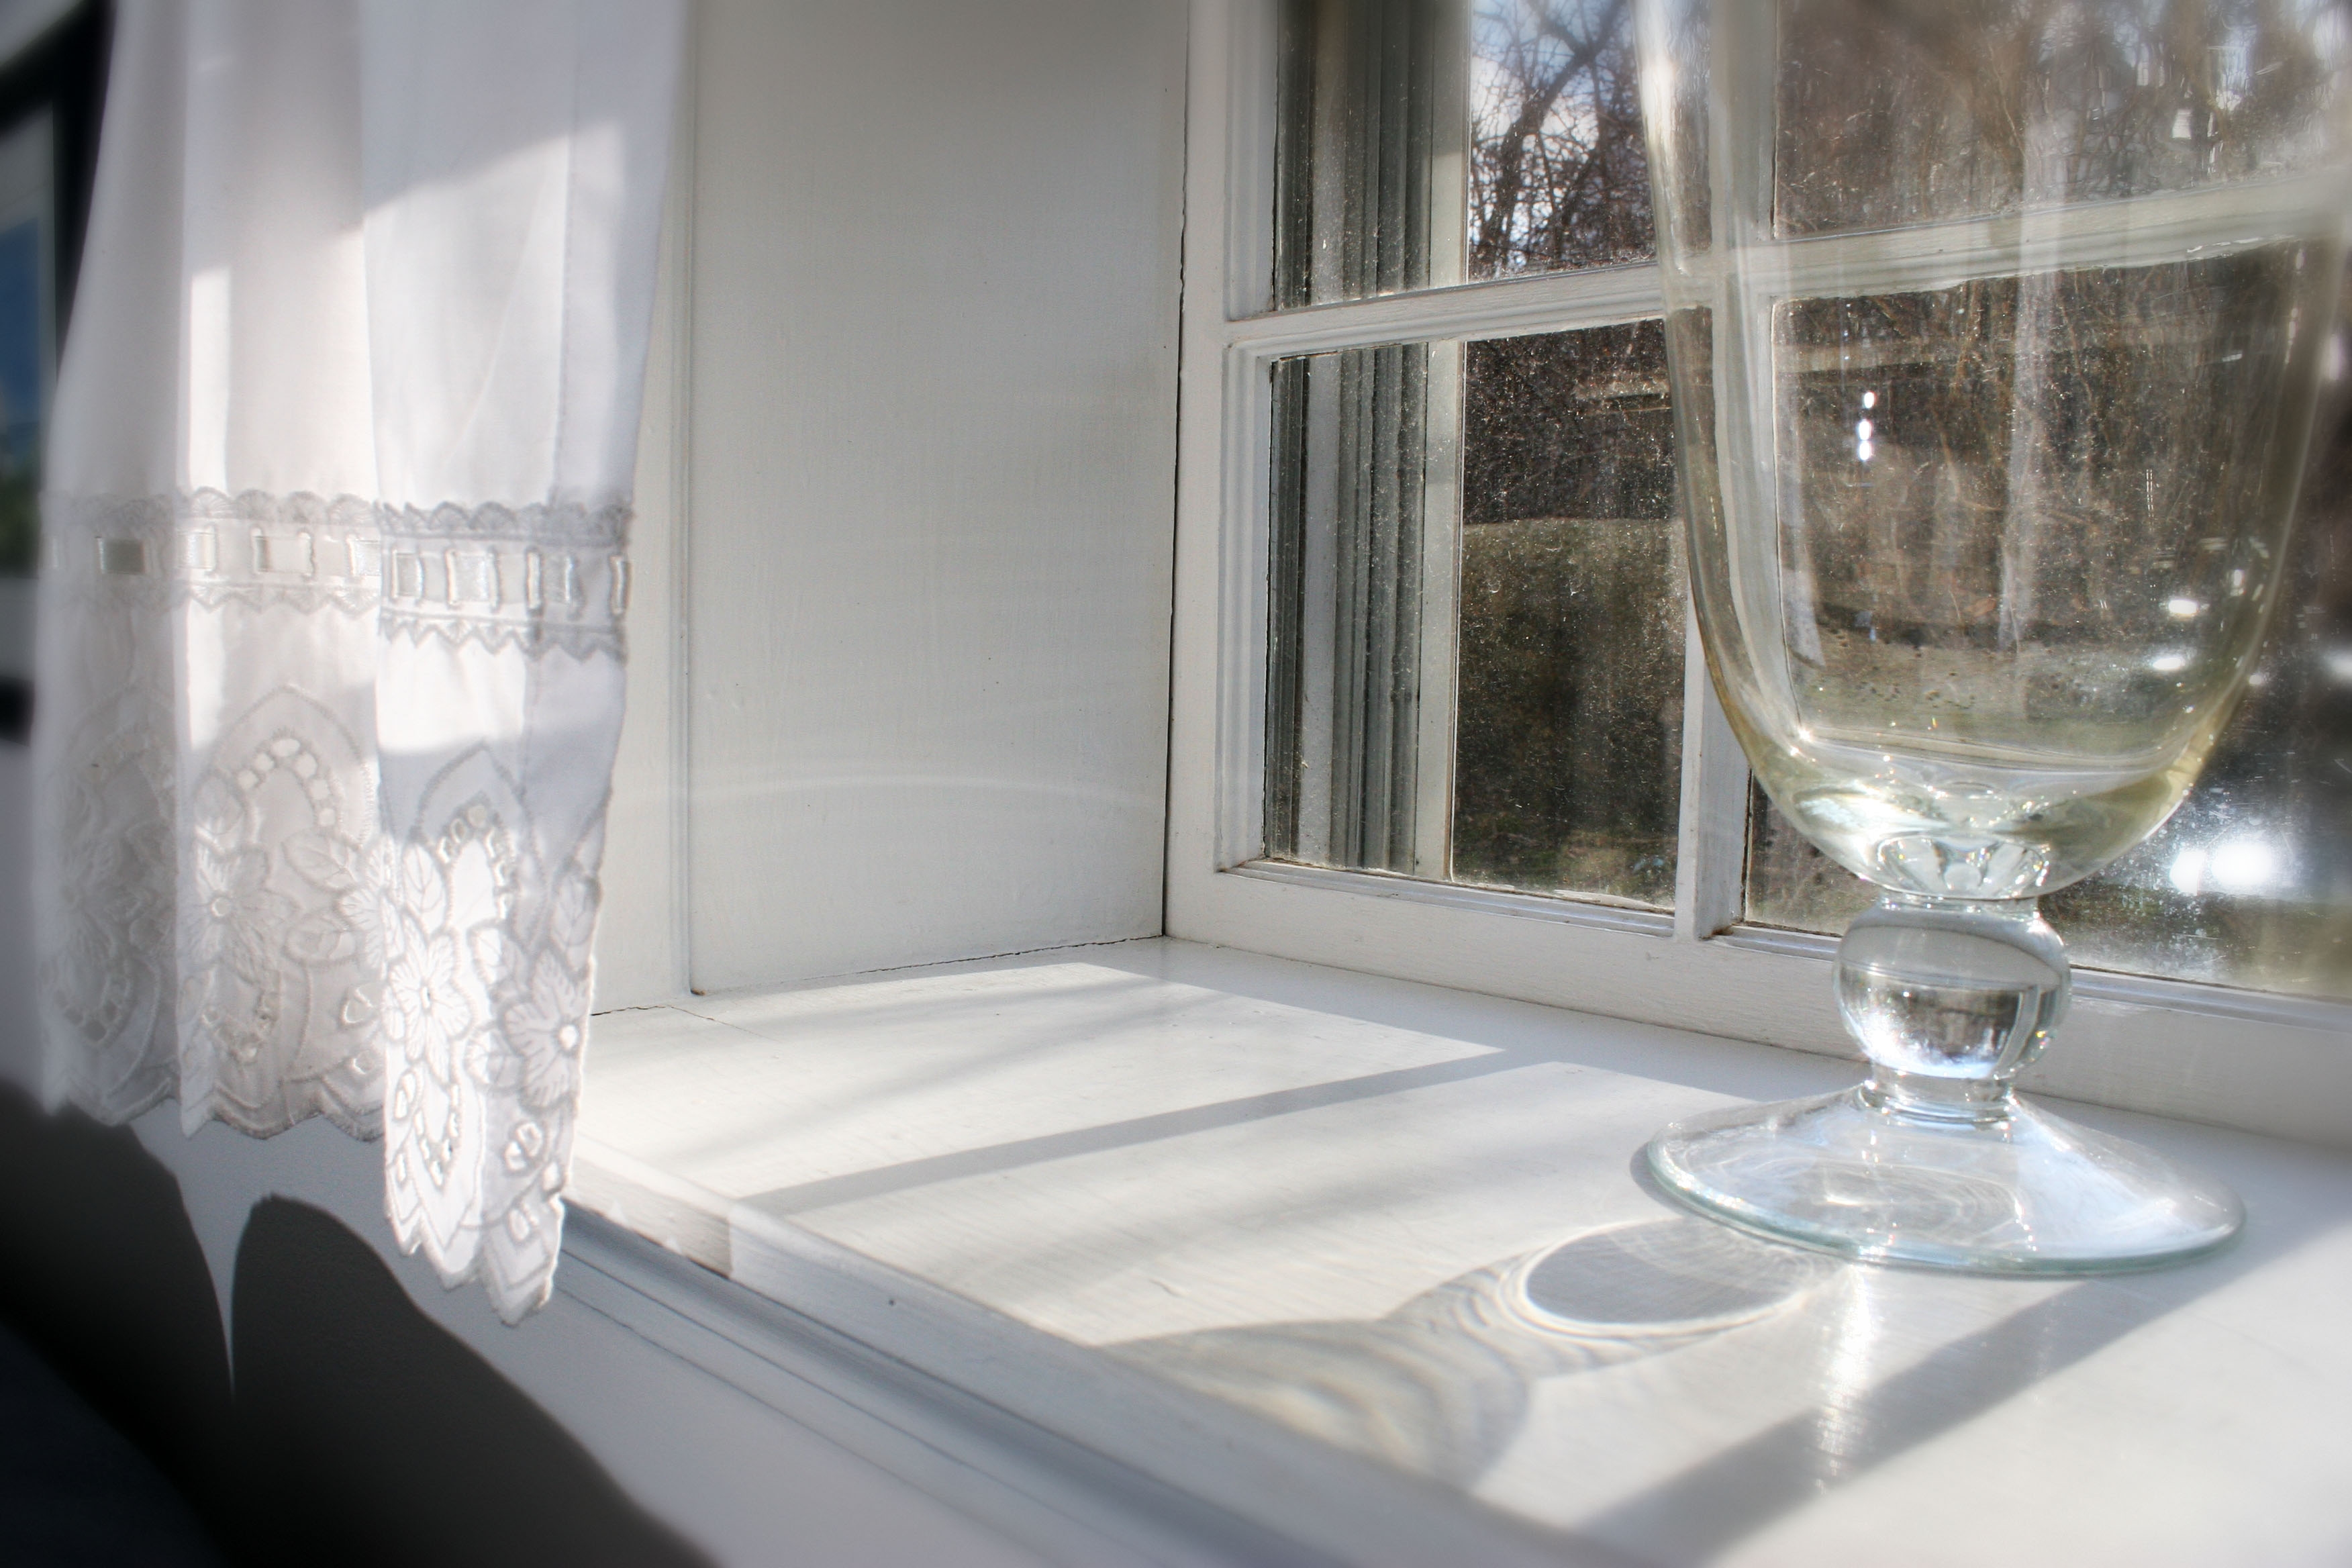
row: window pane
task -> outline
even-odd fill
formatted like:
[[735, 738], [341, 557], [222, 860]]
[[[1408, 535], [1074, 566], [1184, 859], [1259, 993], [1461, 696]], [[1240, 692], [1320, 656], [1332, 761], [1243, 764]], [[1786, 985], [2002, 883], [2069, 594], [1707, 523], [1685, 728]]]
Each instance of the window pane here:
[[1424, 604], [1443, 611], [1448, 541], [1426, 538], [1432, 478], [1427, 434], [1432, 345], [1412, 342], [1286, 359], [1275, 368], [1274, 534], [1269, 571], [1270, 626], [1265, 828], [1268, 855], [1321, 865], [1443, 876], [1442, 821], [1446, 787], [1443, 742], [1423, 743], [1423, 706], [1442, 716], [1444, 699], [1438, 658], [1423, 647]]
[[1603, 894], [1664, 908], [1672, 905], [1679, 794], [1685, 634], [1682, 534], [1673, 512], [1673, 438], [1661, 326], [1645, 324], [1474, 343], [1468, 350], [1454, 877], [1465, 882]]
[[1283, 11], [1274, 296], [1279, 309], [1490, 278], [1644, 259], [1653, 253], [1650, 196], [1635, 89], [1631, 7], [1626, 0], [1293, 0]]
[[1267, 718], [1266, 852], [1273, 858], [1666, 908], [1672, 903], [1679, 791], [1684, 630], [1680, 531], [1672, 520], [1673, 446], [1661, 328], [1649, 323], [1516, 339], [1390, 345], [1291, 359], [1277, 365], [1275, 516]]
[[1486, 278], [1647, 259], [1654, 252], [1651, 195], [1635, 79], [1632, 8], [1624, 0], [1481, 0], [1471, 18], [1469, 277]]
[[1461, 281], [1463, 260], [1463, 155], [1466, 62], [1460, 0], [1289, 0], [1283, 8], [1276, 166], [1274, 298], [1279, 309]]
[[[2316, 427], [2289, 583], [2254, 684], [2193, 792], [2164, 828], [2100, 875], [2044, 900], [2043, 907], [2079, 964], [2219, 984], [2352, 998], [2352, 397], [2343, 374], [2345, 335], [2341, 328], [2329, 362], [2338, 375]], [[1865, 886], [1813, 849], [1759, 795], [1751, 819], [1748, 918], [1763, 924], [1837, 932], [1872, 897]]]
[[[2088, 5], [1927, 5], [1912, 7], [1908, 28], [1887, 26], [1885, 0], [1780, 0], [1777, 223], [1785, 234], [1810, 234], [2182, 190], [2278, 174], [2325, 153], [2329, 138], [2315, 134], [2348, 42], [2341, 7], [2331, 4], [2182, 3], [2179, 0], [2097, 0]], [[1985, 99], [2016, 101], [2023, 110], [2003, 133], [1983, 134]], [[1873, 171], [1860, 188], [1880, 193], [1880, 205], [1858, 201], [1843, 174], [1861, 162]], [[1898, 189], [1882, 177], [1886, 166], [1917, 172], [1916, 184]], [[2036, 114], [2042, 102], [2067, 105], [2065, 113]]]

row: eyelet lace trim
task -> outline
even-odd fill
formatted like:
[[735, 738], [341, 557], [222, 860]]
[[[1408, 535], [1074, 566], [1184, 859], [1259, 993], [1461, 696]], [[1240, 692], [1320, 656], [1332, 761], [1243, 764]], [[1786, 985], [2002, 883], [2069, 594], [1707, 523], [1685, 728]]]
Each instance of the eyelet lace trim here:
[[[387, 1136], [387, 1205], [404, 1249], [423, 1249], [449, 1283], [478, 1273], [509, 1321], [544, 1300], [556, 1256], [587, 1020], [605, 785], [537, 788], [514, 758], [572, 773], [610, 755], [618, 723], [628, 510], [621, 505], [394, 509], [358, 499], [201, 490], [176, 498], [47, 498], [38, 712], [40, 982], [53, 1093], [108, 1121], [124, 1121], [176, 1094], [189, 1130], [214, 1117], [259, 1136], [320, 1114], [358, 1137]], [[520, 745], [436, 731], [430, 786], [415, 798], [387, 789], [378, 754], [379, 703], [440, 714], [451, 691], [536, 691], [550, 679], [586, 679], [604, 728]], [[566, 655], [567, 675], [541, 671], [550, 651]]]

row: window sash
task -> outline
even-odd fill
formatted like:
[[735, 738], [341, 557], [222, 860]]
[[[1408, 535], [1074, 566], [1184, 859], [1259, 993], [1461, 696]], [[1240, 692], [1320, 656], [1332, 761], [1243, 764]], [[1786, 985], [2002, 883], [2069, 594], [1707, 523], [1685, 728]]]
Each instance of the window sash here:
[[[1686, 618], [1685, 744], [1675, 908], [1672, 915], [1579, 900], [1263, 859], [1274, 362], [1290, 356], [1401, 342], [1518, 336], [1623, 324], [1664, 315], [1663, 275], [1654, 262], [1514, 277], [1276, 310], [1271, 309], [1275, 57], [1271, 7], [1260, 0], [1196, 0], [1178, 521], [1180, 565], [1168, 875], [1170, 934], [1842, 1055], [1853, 1053], [1831, 1009], [1826, 963], [1834, 938], [1745, 923], [1749, 773], [1706, 674], [1694, 620]], [[2352, 1088], [2352, 1053], [2312, 1051], [2352, 1029], [2352, 1009], [2336, 1002], [2084, 969], [2074, 979], [2080, 1007], [2047, 1067], [2045, 1088], [2173, 1113], [2286, 1131], [2299, 1125], [2292, 1101], [2319, 1076]], [[2059, 268], [2121, 265], [2281, 232], [2268, 219], [2313, 208], [2308, 197], [2284, 183], [2222, 187], [1885, 233], [1812, 237], [1787, 246], [1789, 289], [1884, 279], [1887, 292], [1928, 289], [2014, 270], [2021, 241]], [[1453, 636], [1456, 617], [1434, 613], [1424, 619]], [[2263, 1025], [2258, 1043], [2231, 1026]]]

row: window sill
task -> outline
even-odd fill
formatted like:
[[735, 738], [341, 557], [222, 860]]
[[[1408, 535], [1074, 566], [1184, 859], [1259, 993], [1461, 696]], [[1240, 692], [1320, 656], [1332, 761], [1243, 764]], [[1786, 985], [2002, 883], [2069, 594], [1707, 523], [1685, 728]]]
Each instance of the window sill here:
[[[1832, 1060], [1176, 942], [1149, 941], [895, 973], [601, 1016], [575, 1161], [573, 1226], [561, 1287], [1056, 1561], [1860, 1562], [1902, 1540], [1906, 1562], [2340, 1560], [2352, 1547], [2339, 1501], [2352, 1471], [2338, 1427], [2352, 1373], [2338, 1304], [2352, 1291], [2352, 1158], [2235, 1132], [2082, 1107], [2071, 1111], [2208, 1166], [2237, 1185], [2252, 1215], [2244, 1238], [2219, 1258], [2160, 1274], [2074, 1283], [1973, 1279], [1825, 1266], [1803, 1286], [1702, 1322], [1644, 1307], [1574, 1333], [1514, 1314], [1528, 1263], [1564, 1241], [1613, 1226], [1685, 1221], [1636, 1180], [1633, 1156], [1658, 1125], [1711, 1105], [1834, 1088], [1853, 1071]], [[734, 1283], [665, 1258], [632, 1230]]]

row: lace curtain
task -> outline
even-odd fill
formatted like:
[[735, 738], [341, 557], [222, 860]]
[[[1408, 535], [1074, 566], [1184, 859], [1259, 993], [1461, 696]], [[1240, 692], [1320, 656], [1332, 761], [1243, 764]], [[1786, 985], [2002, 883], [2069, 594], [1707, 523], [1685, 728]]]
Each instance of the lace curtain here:
[[266, 1136], [316, 1114], [384, 1145], [388, 1210], [401, 1246], [424, 1252], [449, 1283], [478, 1275], [509, 1321], [545, 1299], [553, 1269], [586, 1028], [605, 805], [622, 713], [626, 528], [683, 0], [128, 0], [120, 6], [86, 257], [56, 394], [46, 477], [38, 713], [40, 977], [52, 1095], [118, 1121], [176, 1095], [190, 1131], [210, 1118]]

